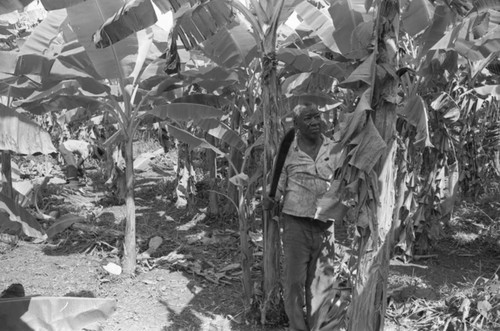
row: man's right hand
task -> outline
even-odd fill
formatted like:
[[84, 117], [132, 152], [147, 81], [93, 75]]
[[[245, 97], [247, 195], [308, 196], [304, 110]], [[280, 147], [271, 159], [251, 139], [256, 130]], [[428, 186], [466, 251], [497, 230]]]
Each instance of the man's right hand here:
[[268, 196], [266, 196], [263, 198], [262, 205], [263, 209], [266, 210], [272, 210], [276, 204], [277, 202], [275, 199]]

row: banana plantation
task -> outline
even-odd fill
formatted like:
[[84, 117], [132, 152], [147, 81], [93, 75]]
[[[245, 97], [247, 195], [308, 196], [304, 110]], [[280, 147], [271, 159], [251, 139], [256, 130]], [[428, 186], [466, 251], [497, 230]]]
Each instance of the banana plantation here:
[[[288, 322], [283, 303], [283, 251], [280, 232], [280, 209], [266, 210], [261, 204], [269, 192], [282, 139], [292, 126], [295, 105], [313, 103], [319, 107], [324, 135], [342, 146], [327, 193], [319, 201], [320, 211], [336, 213], [334, 249], [319, 257], [313, 281], [310, 330], [378, 331], [383, 330], [500, 330], [500, 0], [1, 0], [0, 5], [0, 143], [2, 167], [0, 186], [0, 289], [0, 330], [287, 330]], [[87, 148], [78, 154], [68, 146], [71, 140]], [[68, 158], [78, 158], [74, 179]]]

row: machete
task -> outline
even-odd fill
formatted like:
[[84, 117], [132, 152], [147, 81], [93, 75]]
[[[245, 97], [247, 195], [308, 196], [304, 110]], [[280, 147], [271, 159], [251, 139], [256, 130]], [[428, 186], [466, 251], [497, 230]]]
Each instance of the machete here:
[[278, 154], [273, 171], [272, 179], [270, 189], [268, 196], [273, 199], [275, 196], [280, 177], [287, 155], [290, 147], [294, 139], [295, 135], [295, 129], [293, 128], [286, 133], [281, 142], [278, 150]]

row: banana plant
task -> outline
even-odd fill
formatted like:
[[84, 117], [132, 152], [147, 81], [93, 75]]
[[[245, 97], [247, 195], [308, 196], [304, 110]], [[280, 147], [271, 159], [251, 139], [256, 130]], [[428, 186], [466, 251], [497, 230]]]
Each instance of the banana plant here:
[[[340, 133], [341, 138], [347, 145], [348, 153], [342, 172], [342, 200], [353, 205], [357, 219], [356, 223], [358, 235], [355, 241], [358, 250], [352, 302], [348, 310], [348, 330], [378, 330], [383, 328], [387, 262], [395, 243], [393, 231], [399, 214], [399, 207], [406, 204], [410, 208], [412, 198], [395, 201], [393, 192], [402, 191], [394, 187], [396, 151], [394, 136], [396, 116], [417, 128], [416, 142], [428, 150], [434, 148], [428, 121], [428, 100], [420, 96], [418, 80], [407, 74], [407, 68], [399, 68], [397, 47], [400, 36], [398, 30], [399, 26], [418, 41], [417, 51], [419, 60], [415, 62], [413, 69], [430, 80], [437, 77], [425, 68], [440, 68], [428, 66], [441, 48], [454, 48], [465, 34], [459, 30], [475, 25], [462, 24], [460, 20], [454, 23], [451, 9], [432, 5], [426, 1], [415, 0], [408, 3], [406, 8], [399, 8], [398, 1], [376, 1], [377, 17], [374, 23], [374, 40], [370, 44], [373, 49], [371, 53], [341, 86], [357, 89], [359, 98], [356, 108], [348, 115], [346, 125]], [[458, 52], [481, 58], [489, 56], [488, 49], [497, 42], [493, 34], [468, 45], [473, 46]], [[404, 102], [397, 107], [400, 101], [395, 93], [399, 84], [404, 87]], [[481, 13], [471, 11], [466, 14], [477, 19]], [[456, 183], [453, 172], [449, 171], [450, 180]], [[471, 6], [480, 12], [482, 5], [478, 3], [477, 7]], [[399, 181], [403, 186], [412, 182]], [[450, 24], [455, 24], [451, 30], [447, 29]], [[404, 154], [400, 161], [407, 162]], [[444, 172], [438, 176], [442, 182]], [[450, 188], [440, 187], [439, 192]], [[371, 149], [365, 149], [369, 141]], [[364, 175], [358, 174], [359, 169], [363, 171]], [[368, 1], [367, 8], [373, 3]], [[382, 18], [383, 24], [378, 24]]]
[[[49, 11], [46, 19], [37, 28], [21, 49], [20, 54], [6, 53], [0, 54], [9, 62], [4, 62], [0, 70], [14, 77], [39, 77], [39, 83], [35, 87], [35, 91], [28, 97], [17, 100], [18, 106], [39, 114], [58, 108], [71, 109], [84, 104], [95, 109], [105, 109], [112, 115], [120, 127], [126, 145], [127, 181], [127, 218], [123, 262], [124, 272], [130, 274], [134, 272], [136, 260], [135, 235], [135, 220], [132, 139], [142, 117], [143, 108], [152, 92], [143, 92], [139, 87], [144, 64], [158, 58], [162, 54], [156, 46], [153, 33], [154, 27], [131, 34], [123, 40], [106, 48], [98, 48], [100, 40], [91, 38], [97, 30], [124, 5], [124, 1], [75, 1], [70, 3], [63, 1], [44, 1], [43, 3]], [[149, 16], [140, 16], [151, 25], [156, 17]], [[133, 6], [131, 13], [138, 8]]]
[[[226, 2], [214, 0], [205, 4], [215, 6], [223, 15], [217, 17], [212, 9], [207, 14], [202, 3], [194, 3], [193, 15], [179, 19], [177, 23], [179, 36], [187, 49], [192, 49], [194, 45], [215, 63], [226, 68], [232, 69], [232, 73], [238, 75], [246, 69], [238, 69], [242, 64], [248, 67], [252, 56], [260, 60], [258, 73], [261, 104], [260, 105], [261, 122], [265, 123], [264, 129], [265, 152], [263, 166], [266, 173], [282, 132], [280, 120], [285, 112], [282, 94], [277, 73], [277, 60], [282, 60], [290, 68], [294, 68], [294, 74], [306, 71], [309, 78], [299, 75], [289, 80], [289, 86], [300, 86], [302, 81], [305, 87], [312, 73], [325, 73], [338, 79], [343, 77], [345, 68], [337, 63], [317, 56], [311, 62], [307, 59], [311, 53], [293, 53], [285, 50], [278, 54], [278, 29], [295, 10], [305, 25], [314, 29], [311, 39], [319, 39], [321, 44], [325, 44], [337, 51], [335, 40], [327, 35], [333, 31], [333, 25], [328, 23], [328, 13], [325, 5], [322, 13], [313, 6], [302, 4], [298, 1], [289, 2], [279, 1], [252, 1], [251, 6], [235, 1]], [[279, 268], [277, 263], [279, 248], [279, 233], [277, 223], [273, 221], [269, 215], [264, 215], [265, 250], [263, 292], [265, 296], [261, 306], [261, 322], [265, 323], [267, 309], [279, 301]], [[240, 25], [227, 25], [226, 12], [231, 7], [241, 14], [237, 17], [251, 26], [251, 33]], [[243, 283], [245, 298], [251, 298], [253, 287], [248, 276]], [[246, 223], [240, 223], [242, 246], [248, 241]], [[112, 34], [99, 32], [100, 40], [108, 40], [102, 44], [109, 44], [120, 38], [106, 38]], [[202, 22], [208, 22], [207, 17], [212, 19], [219, 29], [214, 29]], [[342, 32], [338, 32], [336, 38], [342, 41], [349, 27], [348, 25]], [[322, 15], [324, 24], [318, 24], [314, 19], [314, 15]], [[249, 257], [244, 252], [242, 266], [248, 266]], [[290, 45], [299, 38], [294, 37], [282, 43]], [[357, 44], [351, 51], [358, 51], [363, 48]], [[297, 88], [287, 90], [292, 94], [298, 90], [303, 90]], [[363, 36], [368, 29], [364, 29], [358, 35]], [[117, 15], [113, 19], [118, 22], [122, 19]], [[179, 9], [186, 4], [179, 2]], [[135, 0], [136, 4], [144, 2]], [[248, 274], [245, 268], [243, 274]], [[245, 40], [249, 42], [237, 42]], [[214, 35], [214, 30], [218, 30]]]

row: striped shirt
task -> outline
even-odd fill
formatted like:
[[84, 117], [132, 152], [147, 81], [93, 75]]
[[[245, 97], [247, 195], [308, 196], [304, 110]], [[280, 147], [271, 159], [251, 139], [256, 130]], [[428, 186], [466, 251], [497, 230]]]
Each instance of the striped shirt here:
[[282, 212], [291, 215], [301, 217], [314, 218], [316, 212], [318, 200], [328, 191], [335, 170], [339, 165], [335, 164], [336, 156], [331, 152], [337, 144], [325, 136], [323, 136], [323, 141], [315, 160], [300, 149], [295, 138], [288, 152], [279, 181], [278, 189], [283, 198], [283, 207]]

